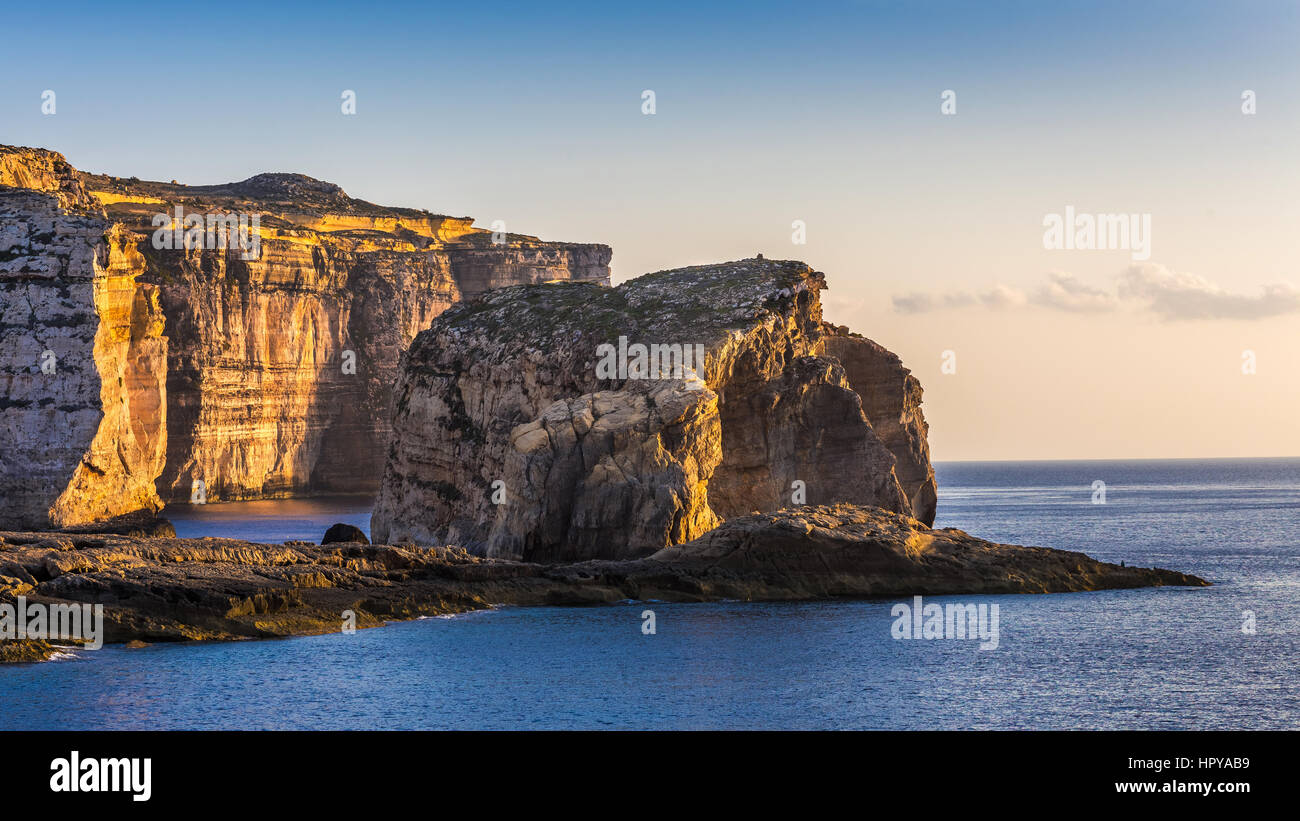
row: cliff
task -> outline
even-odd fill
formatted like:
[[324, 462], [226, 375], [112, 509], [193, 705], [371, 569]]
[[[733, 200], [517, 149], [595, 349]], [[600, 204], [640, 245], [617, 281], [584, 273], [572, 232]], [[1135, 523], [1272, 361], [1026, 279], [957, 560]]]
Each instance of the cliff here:
[[[451, 304], [489, 288], [559, 279], [608, 281], [610, 248], [600, 245], [550, 242], [475, 228], [471, 218], [379, 206], [350, 197], [335, 185], [296, 174], [261, 174], [236, 184], [193, 186], [79, 173], [54, 151], [0, 147], [0, 294], [4, 294], [4, 357], [0, 373], [0, 496], [22, 496], [22, 512], [0, 511], [0, 523], [25, 527], [76, 524], [187, 499], [200, 481], [207, 501], [332, 492], [369, 492], [376, 488], [392, 415], [392, 387], [400, 354], [418, 332]], [[81, 345], [52, 379], [38, 369], [45, 339], [64, 340], [53, 347]], [[95, 481], [104, 454], [126, 449], [125, 480]], [[202, 221], [194, 242], [156, 243], [157, 235], [186, 230], [188, 216]], [[244, 219], [249, 247], [240, 246], [219, 227], [227, 216]], [[133, 410], [98, 386], [110, 375], [132, 394]], [[127, 347], [115, 352], [90, 342], [102, 332], [107, 339], [125, 338]], [[165, 383], [146, 399], [142, 368]], [[125, 305], [140, 319], [136, 330], [115, 313]], [[73, 474], [84, 460], [88, 473], [79, 485]]]
[[479, 555], [546, 562], [633, 558], [697, 538], [732, 516], [798, 505], [843, 502], [875, 506], [933, 522], [935, 493], [919, 385], [897, 358], [873, 343], [822, 322], [819, 296], [826, 279], [801, 262], [756, 259], [647, 274], [612, 289], [584, 282], [499, 289], [447, 310], [416, 338], [401, 360], [390, 449], [371, 525], [376, 541], [460, 544]]
[[[106, 642], [257, 638], [341, 631], [345, 611], [353, 611], [358, 627], [377, 626], [388, 620], [459, 612], [499, 605], [580, 605], [626, 601], [788, 600], [846, 596], [904, 596], [918, 594], [1040, 593], [1157, 586], [1206, 586], [1200, 578], [1162, 569], [1125, 567], [1096, 561], [1081, 553], [990, 543], [956, 530], [931, 530], [912, 518], [871, 507], [815, 506], [733, 519], [701, 538], [636, 560], [541, 564], [477, 557], [460, 548], [294, 543], [267, 545], [224, 539], [164, 539], [121, 536], [0, 532], [0, 600], [52, 603], [96, 603], [105, 605]], [[41, 648], [14, 647], [8, 655], [0, 643], [0, 660], [34, 660]]]
[[57, 154], [37, 151], [26, 166], [0, 150], [0, 183], [22, 183], [30, 188], [0, 187], [0, 478], [0, 521], [27, 527], [60, 526], [118, 515], [129, 510], [161, 509], [153, 481], [162, 469], [166, 444], [165, 384], [167, 347], [157, 289], [139, 281], [146, 263], [137, 248], [139, 237], [104, 216]]

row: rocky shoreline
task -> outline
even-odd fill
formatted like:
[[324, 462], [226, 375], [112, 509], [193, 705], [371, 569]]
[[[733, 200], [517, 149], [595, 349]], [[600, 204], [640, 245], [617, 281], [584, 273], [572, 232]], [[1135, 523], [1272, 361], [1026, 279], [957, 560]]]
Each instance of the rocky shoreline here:
[[[387, 622], [501, 606], [581, 606], [650, 599], [675, 602], [799, 600], [953, 594], [1051, 593], [1161, 586], [1208, 586], [1204, 579], [1164, 569], [1127, 567], [1100, 562], [1081, 553], [992, 543], [953, 529], [932, 529], [909, 517], [862, 505], [809, 506], [734, 518], [697, 539], [635, 560], [542, 564], [475, 556], [458, 547], [291, 542], [275, 546], [222, 538], [182, 539], [134, 535], [0, 532], [0, 601], [104, 604], [105, 643], [253, 639], [339, 632], [350, 610], [359, 629]], [[53, 646], [0, 642], [0, 661], [37, 661], [58, 649]]]

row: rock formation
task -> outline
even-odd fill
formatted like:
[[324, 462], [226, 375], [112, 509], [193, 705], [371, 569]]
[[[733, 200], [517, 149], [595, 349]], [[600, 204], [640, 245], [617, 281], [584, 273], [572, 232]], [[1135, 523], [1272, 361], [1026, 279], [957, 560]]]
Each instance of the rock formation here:
[[417, 337], [401, 361], [390, 451], [370, 528], [376, 541], [463, 545], [478, 555], [546, 562], [633, 558], [697, 538], [729, 517], [801, 504], [844, 502], [877, 506], [933, 522], [935, 493], [917, 382], [893, 355], [871, 342], [822, 322], [819, 296], [825, 277], [801, 262], [754, 259], [647, 274], [612, 289], [591, 283], [561, 283], [496, 290], [447, 310]]
[[[1081, 553], [989, 543], [956, 530], [932, 530], [909, 517], [863, 506], [812, 506], [733, 519], [699, 539], [638, 560], [543, 564], [477, 557], [459, 548], [421, 548], [353, 543], [316, 546], [308, 543], [259, 544], [226, 539], [165, 539], [122, 536], [0, 532], [0, 601], [104, 604], [106, 642], [255, 638], [340, 631], [345, 610], [354, 612], [358, 627], [379, 626], [386, 620], [459, 612], [499, 605], [577, 605], [649, 599], [671, 601], [774, 600], [926, 594], [1039, 593], [1172, 585], [1206, 586], [1204, 579], [1167, 570], [1126, 567], [1096, 561]], [[38, 659], [41, 648], [15, 646], [10, 652], [0, 643], [0, 661]]]
[[903, 366], [899, 357], [873, 341], [852, 333], [842, 326], [832, 329], [825, 340], [824, 352], [843, 363], [849, 384], [862, 398], [863, 408], [875, 431], [895, 458], [895, 472], [916, 518], [932, 524], [936, 512], [937, 496], [927, 437], [928, 427], [921, 411], [922, 389], [918, 380]]
[[[398, 357], [418, 331], [452, 303], [491, 287], [565, 279], [608, 281], [610, 249], [601, 245], [557, 243], [474, 228], [472, 219], [378, 206], [349, 197], [335, 185], [294, 174], [261, 174], [237, 184], [189, 186], [79, 173], [55, 152], [0, 146], [0, 295], [4, 296], [0, 377], [0, 496], [22, 500], [0, 512], [0, 523], [23, 527], [89, 521], [188, 498], [199, 481], [205, 501], [330, 492], [372, 492], [377, 484], [388, 434]], [[213, 216], [245, 216], [256, 252], [239, 246], [221, 230], [206, 231]], [[155, 248], [155, 234], [186, 229], [185, 217], [205, 219], [192, 244]], [[68, 366], [54, 379], [43, 379], [39, 356], [49, 348]], [[88, 472], [75, 491], [73, 473], [83, 461]], [[114, 452], [121, 453], [121, 470], [102, 464]]]
[[166, 444], [165, 380], [167, 348], [157, 288], [139, 281], [146, 264], [137, 247], [139, 237], [103, 216], [60, 155], [35, 151], [17, 160], [12, 152], [0, 151], [0, 184], [25, 187], [0, 187], [0, 500], [0, 522], [29, 527], [61, 526], [111, 517], [130, 511], [162, 508], [153, 483], [163, 467]]

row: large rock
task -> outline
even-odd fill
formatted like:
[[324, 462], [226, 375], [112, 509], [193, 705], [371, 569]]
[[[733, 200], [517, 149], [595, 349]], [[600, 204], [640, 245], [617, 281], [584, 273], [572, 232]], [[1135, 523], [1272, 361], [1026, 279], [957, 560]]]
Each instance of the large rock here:
[[340, 543], [347, 543], [351, 542], [363, 544], [369, 544], [369, 540], [361, 529], [355, 526], [343, 523], [336, 523], [327, 529], [321, 541], [321, 545]]
[[[608, 282], [610, 249], [601, 245], [550, 242], [475, 228], [472, 219], [375, 205], [349, 197], [337, 186], [295, 174], [260, 174], [238, 184], [195, 186], [83, 174], [54, 151], [0, 146], [0, 336], [0, 497], [13, 501], [0, 511], [0, 525], [57, 526], [155, 508], [165, 501], [188, 500], [199, 481], [206, 501], [337, 492], [368, 492], [377, 488], [392, 415], [392, 389], [400, 354], [418, 331], [452, 303], [492, 287], [568, 279]], [[256, 255], [237, 247], [154, 248], [157, 215], [174, 216], [177, 206], [186, 215], [233, 214], [259, 218]], [[61, 365], [56, 379], [39, 369], [44, 350], [51, 350]]]
[[[934, 493], [918, 384], [897, 359], [876, 345], [822, 323], [819, 296], [825, 277], [801, 262], [757, 259], [648, 274], [613, 288], [581, 282], [501, 289], [449, 309], [417, 337], [402, 360], [388, 461], [370, 525], [377, 541], [460, 544], [478, 554], [545, 562], [634, 557], [696, 538], [727, 517], [803, 503], [849, 502], [880, 507], [933, 522]], [[689, 371], [664, 350], [702, 352]], [[626, 348], [623, 372], [597, 371]], [[648, 346], [646, 373], [637, 371], [637, 344]]]

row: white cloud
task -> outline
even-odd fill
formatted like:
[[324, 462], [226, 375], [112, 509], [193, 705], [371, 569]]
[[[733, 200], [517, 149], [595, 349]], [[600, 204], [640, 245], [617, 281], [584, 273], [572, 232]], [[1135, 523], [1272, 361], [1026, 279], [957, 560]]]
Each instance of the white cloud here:
[[1172, 271], [1159, 264], [1145, 263], [1129, 267], [1120, 277], [1119, 292], [1123, 299], [1144, 303], [1144, 307], [1169, 320], [1202, 319], [1256, 319], [1283, 315], [1300, 311], [1300, 289], [1286, 283], [1265, 285], [1258, 297], [1229, 292], [1200, 276]]
[[1028, 300], [1024, 293], [1016, 289], [998, 284], [993, 289], [979, 295], [980, 302], [988, 307], [999, 308], [1019, 307], [1027, 304]]
[[938, 310], [962, 308], [972, 306], [979, 306], [992, 309], [998, 309], [1021, 306], [1027, 303], [1027, 297], [1019, 290], [999, 284], [989, 290], [977, 294], [966, 292], [957, 292], [935, 295], [916, 293], [892, 297], [894, 309], [904, 313], [920, 313]]
[[1097, 313], [1111, 311], [1118, 307], [1119, 301], [1115, 295], [1086, 284], [1067, 272], [1053, 272], [1049, 275], [1049, 282], [1036, 291], [1030, 301], [1039, 306], [1070, 312], [1085, 313]]
[[1267, 284], [1257, 296], [1233, 293], [1200, 276], [1176, 272], [1154, 262], [1130, 266], [1118, 278], [1117, 288], [1114, 292], [1085, 283], [1067, 272], [1049, 272], [1047, 282], [1027, 296], [1020, 290], [1000, 284], [978, 294], [964, 291], [936, 294], [914, 293], [892, 298], [895, 309], [906, 314], [971, 307], [1010, 308], [1031, 304], [1038, 307], [1072, 313], [1103, 313], [1125, 308], [1151, 312], [1166, 320], [1211, 319], [1259, 319], [1300, 312], [1300, 289], [1288, 283]]

